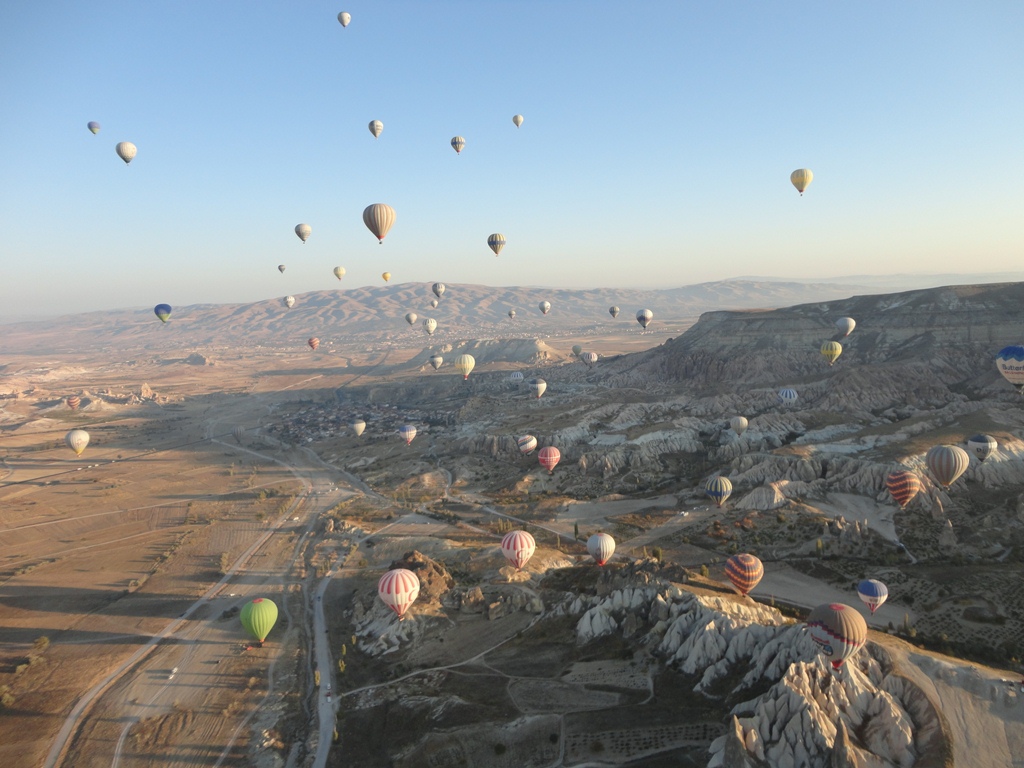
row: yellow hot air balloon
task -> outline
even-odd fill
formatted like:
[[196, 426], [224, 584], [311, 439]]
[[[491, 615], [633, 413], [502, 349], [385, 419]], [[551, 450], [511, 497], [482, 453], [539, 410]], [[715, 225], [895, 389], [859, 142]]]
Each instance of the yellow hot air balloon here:
[[841, 343], [834, 341], [828, 341], [823, 344], [820, 350], [821, 354], [828, 360], [830, 366], [832, 366], [836, 360], [842, 353], [843, 349]]
[[455, 359], [454, 364], [455, 369], [464, 376], [464, 380], [468, 380], [469, 375], [475, 366], [475, 359], [473, 356], [466, 354], [461, 354]]
[[385, 272], [381, 274], [383, 279], [386, 282], [390, 281], [391, 277], [391, 273], [389, 272]]
[[803, 193], [813, 180], [813, 172], [809, 169], [804, 168], [793, 171], [790, 178], [791, 182], [802, 196]]

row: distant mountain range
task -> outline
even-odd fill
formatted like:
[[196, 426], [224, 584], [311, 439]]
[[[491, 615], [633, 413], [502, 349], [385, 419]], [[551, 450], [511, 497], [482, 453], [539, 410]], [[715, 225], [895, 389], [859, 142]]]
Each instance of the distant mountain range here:
[[[149, 308], [96, 312], [5, 325], [0, 351], [50, 354], [106, 347], [163, 349], [167, 348], [243, 346], [294, 347], [314, 335], [325, 341], [375, 343], [404, 340], [416, 333], [426, 345], [428, 337], [420, 324], [427, 316], [439, 324], [432, 343], [472, 338], [540, 338], [553, 335], [593, 335], [636, 328], [635, 313], [642, 308], [653, 310], [655, 324], [686, 327], [707, 311], [775, 308], [810, 302], [828, 302], [860, 294], [877, 294], [879, 288], [842, 282], [807, 283], [766, 280], [728, 280], [660, 290], [612, 289], [567, 290], [535, 287], [497, 287], [448, 283], [436, 309], [431, 307], [431, 283], [411, 283], [297, 294], [294, 308], [286, 309], [281, 298], [246, 304], [205, 304], [175, 307], [170, 322], [163, 326]], [[550, 314], [542, 315], [537, 306], [542, 300], [552, 303]], [[614, 304], [622, 309], [617, 319], [612, 319], [607, 309]], [[418, 315], [412, 328], [404, 319], [408, 312]], [[515, 320], [508, 318], [509, 309], [516, 312]]]

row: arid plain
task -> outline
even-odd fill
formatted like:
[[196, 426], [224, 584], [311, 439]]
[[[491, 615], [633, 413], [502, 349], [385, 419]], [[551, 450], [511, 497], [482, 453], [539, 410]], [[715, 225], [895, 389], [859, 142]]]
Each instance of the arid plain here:
[[[995, 374], [991, 356], [1012, 337], [1020, 284], [846, 299], [785, 310], [711, 313], [657, 307], [655, 325], [642, 333], [625, 301], [618, 325], [574, 307], [570, 323], [526, 316], [508, 323], [455, 286], [437, 310], [451, 313], [434, 338], [402, 322], [399, 307], [424, 312], [430, 288], [410, 285], [380, 317], [342, 318], [250, 306], [244, 332], [231, 333], [234, 311], [190, 307], [179, 327], [131, 315], [9, 327], [0, 379], [0, 549], [1, 759], [5, 765], [798, 765], [801, 753], [814, 765], [1011, 765], [1024, 736], [1024, 710], [1016, 691], [1024, 618], [1020, 597], [1022, 447], [1019, 396]], [[822, 601], [858, 602], [851, 585], [867, 575], [888, 582], [892, 597], [870, 620], [872, 641], [855, 669], [834, 683], [792, 620]], [[1000, 453], [947, 490], [927, 481], [920, 455], [936, 442], [960, 443], [978, 431], [997, 437]], [[416, 568], [424, 587], [410, 617], [401, 623], [375, 600], [376, 579], [394, 562]], [[264, 648], [252, 646], [238, 623], [238, 607], [255, 596], [272, 597], [282, 613]], [[724, 579], [723, 560], [738, 550], [758, 553], [767, 572], [753, 599], [737, 597]], [[896, 461], [922, 472], [922, 497], [898, 513], [883, 482]], [[505, 565], [497, 542], [512, 527], [526, 527], [537, 538], [538, 552], [520, 574]], [[833, 369], [816, 354], [835, 317], [849, 313], [859, 324]], [[549, 475], [515, 446], [525, 432], [562, 451], [562, 463]], [[590, 564], [583, 541], [598, 530], [616, 537], [616, 557], [604, 570]], [[721, 512], [702, 495], [703, 480], [718, 471], [731, 477], [736, 491]], [[538, 400], [509, 382], [512, 370], [547, 379], [549, 390]], [[92, 443], [78, 459], [62, 443], [76, 426], [89, 430]], [[478, 359], [468, 382], [449, 367], [460, 350]], [[774, 396], [779, 386], [797, 387], [801, 402], [783, 409]], [[726, 428], [736, 413], [750, 417], [750, 430], [740, 438]], [[575, 358], [574, 344], [601, 355], [592, 370]], [[420, 431], [409, 447], [396, 434], [408, 422]], [[446, 300], [477, 308], [460, 322]], [[993, 746], [980, 758], [971, 749], [982, 732]], [[426, 363], [432, 351], [448, 358], [437, 372]], [[368, 423], [358, 439], [347, 426], [357, 417]], [[315, 353], [304, 344], [313, 333], [323, 338]], [[794, 692], [782, 714], [780, 689]]]

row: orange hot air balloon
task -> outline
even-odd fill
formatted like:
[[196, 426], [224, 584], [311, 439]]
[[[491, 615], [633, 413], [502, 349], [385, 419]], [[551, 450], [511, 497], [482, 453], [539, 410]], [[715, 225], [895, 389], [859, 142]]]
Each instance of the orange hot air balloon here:
[[315, 337], [310, 337], [307, 342], [311, 349], [315, 351], [320, 344], [319, 338]]
[[891, 473], [886, 480], [886, 486], [893, 498], [903, 510], [921, 490], [921, 482], [917, 475], [908, 470], [898, 470]]

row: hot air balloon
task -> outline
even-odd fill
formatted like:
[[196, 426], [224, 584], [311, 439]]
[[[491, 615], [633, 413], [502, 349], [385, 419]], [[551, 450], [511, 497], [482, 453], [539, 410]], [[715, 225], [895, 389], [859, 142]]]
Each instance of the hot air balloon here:
[[707, 480], [704, 488], [705, 494], [715, 502], [717, 507], [721, 508], [732, 492], [732, 483], [728, 478], [721, 476], [714, 476]]
[[643, 329], [646, 329], [653, 319], [653, 312], [648, 309], [642, 309], [637, 312], [636, 317], [637, 322], [641, 325]]
[[428, 335], [433, 335], [437, 327], [437, 321], [432, 318], [426, 318], [423, 322], [423, 326], [425, 330]]
[[615, 541], [609, 534], [601, 532], [590, 536], [587, 542], [587, 548], [589, 553], [600, 567], [605, 565], [612, 556], [615, 549]]
[[431, 365], [435, 371], [440, 368], [443, 363], [443, 358], [440, 354], [435, 354], [430, 357], [429, 361]]
[[307, 343], [311, 349], [315, 351], [320, 344], [320, 339], [316, 337], [312, 337], [307, 340]]
[[357, 437], [362, 435], [365, 430], [366, 426], [366, 422], [361, 419], [356, 419], [350, 423], [350, 427]]
[[551, 304], [546, 301], [541, 301], [538, 306], [542, 314], [546, 315], [550, 312], [551, 308]]
[[89, 443], [90, 439], [89, 433], [82, 429], [73, 429], [66, 434], [65, 439], [65, 444], [78, 456], [80, 456]]
[[340, 12], [337, 17], [339, 22], [343, 27], [343, 28], [348, 26], [351, 20], [351, 15], [346, 12]]
[[130, 142], [124, 141], [117, 144], [115, 148], [116, 153], [126, 164], [130, 164], [137, 154], [137, 146]]
[[464, 376], [464, 380], [468, 380], [470, 374], [475, 366], [475, 359], [472, 355], [466, 354], [461, 354], [454, 360], [454, 366], [458, 373], [462, 374]]
[[430, 301], [430, 306], [433, 308], [437, 308], [438, 304], [439, 303], [437, 299], [434, 299]]
[[830, 368], [842, 353], [843, 349], [841, 343], [834, 341], [827, 341], [821, 346], [820, 353], [829, 361]]
[[438, 299], [442, 297], [446, 290], [445, 284], [438, 282], [433, 284], [431, 289]]
[[384, 238], [388, 233], [395, 221], [396, 217], [396, 213], [391, 206], [381, 203], [375, 203], [365, 208], [363, 214], [363, 219], [364, 223], [374, 236], [376, 236], [381, 244]]
[[499, 233], [494, 233], [489, 236], [487, 240], [487, 244], [495, 254], [497, 256], [506, 244], [506, 240], [505, 236]]
[[572, 354], [577, 357], [582, 353], [582, 345], [573, 345], [571, 348]]
[[886, 480], [886, 486], [893, 498], [901, 509], [905, 508], [921, 490], [921, 484], [917, 475], [908, 470], [898, 470], [889, 474]]
[[406, 322], [410, 325], [414, 325], [419, 317], [414, 313], [410, 312], [405, 315]]
[[868, 607], [872, 615], [886, 601], [889, 593], [885, 584], [878, 580], [874, 579], [868, 579], [860, 581], [857, 588], [858, 594], [860, 598]]
[[407, 569], [400, 569], [390, 570], [382, 576], [378, 583], [378, 596], [402, 621], [408, 609], [417, 598], [420, 588], [420, 582], [415, 573]]
[[538, 400], [543, 395], [547, 388], [547, 382], [541, 378], [531, 378], [527, 383], [532, 394], [534, 394]]
[[811, 611], [807, 621], [808, 628], [812, 641], [818, 646], [821, 653], [829, 659], [834, 669], [839, 669], [846, 660], [854, 655], [864, 644], [867, 638], [867, 626], [862, 614], [845, 604], [833, 603], [821, 605]]
[[76, 395], [67, 396], [66, 403], [69, 409], [73, 411], [78, 409], [81, 403], [81, 398]]
[[798, 394], [793, 388], [784, 388], [779, 390], [778, 397], [783, 406], [790, 406], [796, 403], [798, 399]]
[[514, 320], [514, 317], [515, 319], [517, 312], [513, 309], [512, 309], [507, 312], [509, 318]]
[[940, 445], [931, 447], [926, 455], [926, 464], [938, 482], [948, 488], [969, 467], [969, 455], [962, 449], [957, 446], [949, 445]]
[[520, 113], [513, 116], [512, 120], [514, 124], [517, 128], [521, 127], [524, 121], [524, 117]]
[[801, 195], [813, 180], [813, 172], [809, 169], [799, 169], [791, 172], [791, 182]]
[[519, 371], [511, 372], [509, 379], [512, 385], [517, 387], [524, 381], [524, 377], [523, 373]]
[[523, 568], [535, 552], [536, 544], [533, 536], [526, 531], [517, 530], [507, 533], [502, 540], [501, 545], [502, 555], [515, 567], [517, 571]]
[[620, 312], [620, 308], [617, 306], [611, 306], [608, 311], [612, 318], [617, 318]]
[[984, 462], [998, 447], [997, 441], [989, 435], [980, 434], [972, 437], [967, 441], [967, 445], [969, 452], [973, 453], [980, 461]]
[[592, 368], [600, 358], [596, 352], [588, 351], [579, 355], [579, 359], [586, 364], [588, 368]]
[[94, 136], [100, 132], [101, 127], [99, 123], [94, 121], [91, 121], [86, 124], [88, 129]]
[[517, 441], [517, 445], [519, 449], [524, 455], [528, 455], [536, 449], [538, 442], [535, 436], [527, 434], [518, 438]]
[[461, 136], [456, 136], [451, 139], [451, 147], [455, 150], [457, 154], [460, 154], [465, 145], [465, 139]]
[[1024, 346], [1015, 345], [1003, 348], [996, 357], [996, 365], [1001, 374], [1024, 395]]
[[417, 428], [412, 425], [403, 425], [399, 430], [400, 437], [406, 441], [407, 445], [411, 445], [411, 443], [417, 434]]
[[295, 233], [304, 244], [307, 241], [311, 234], [311, 226], [305, 223], [301, 223], [296, 225], [294, 229]]
[[538, 460], [542, 467], [548, 470], [549, 475], [552, 474], [554, 469], [560, 461], [561, 457], [560, 451], [556, 447], [548, 446], [541, 449], [538, 453]]
[[237, 426], [233, 429], [232, 434], [237, 443], [240, 445], [245, 432], [245, 428], [241, 426]]
[[240, 614], [240, 620], [242, 625], [261, 645], [276, 623], [278, 616], [278, 608], [274, 602], [266, 598], [256, 598], [242, 607]]
[[741, 436], [747, 429], [749, 424], [748, 420], [742, 416], [735, 416], [730, 421], [730, 426], [737, 436]]
[[333, 269], [333, 273], [339, 281], [342, 279], [346, 273], [345, 267], [337, 266]]
[[391, 273], [389, 272], [386, 272], [382, 273], [382, 279], [386, 282], [390, 281], [391, 277]]
[[160, 319], [162, 323], [166, 323], [172, 314], [172, 307], [168, 304], [159, 304], [154, 307], [154, 314]]
[[382, 132], [384, 127], [382, 121], [378, 120], [372, 120], [368, 126], [369, 130], [376, 139]]
[[856, 326], [856, 322], [853, 318], [847, 317], [843, 317], [836, 320], [835, 325], [838, 332], [842, 333], [843, 337], [849, 336]]
[[741, 553], [732, 556], [726, 561], [725, 573], [734, 587], [741, 595], [746, 596], [759, 583], [763, 576], [764, 570], [762, 562], [755, 555]]
[[283, 264], [281, 264], [277, 267], [280, 273], [284, 273], [287, 267]]
[[283, 298], [283, 302], [285, 306], [289, 309], [293, 307], [296, 301], [294, 296], [289, 295]]

